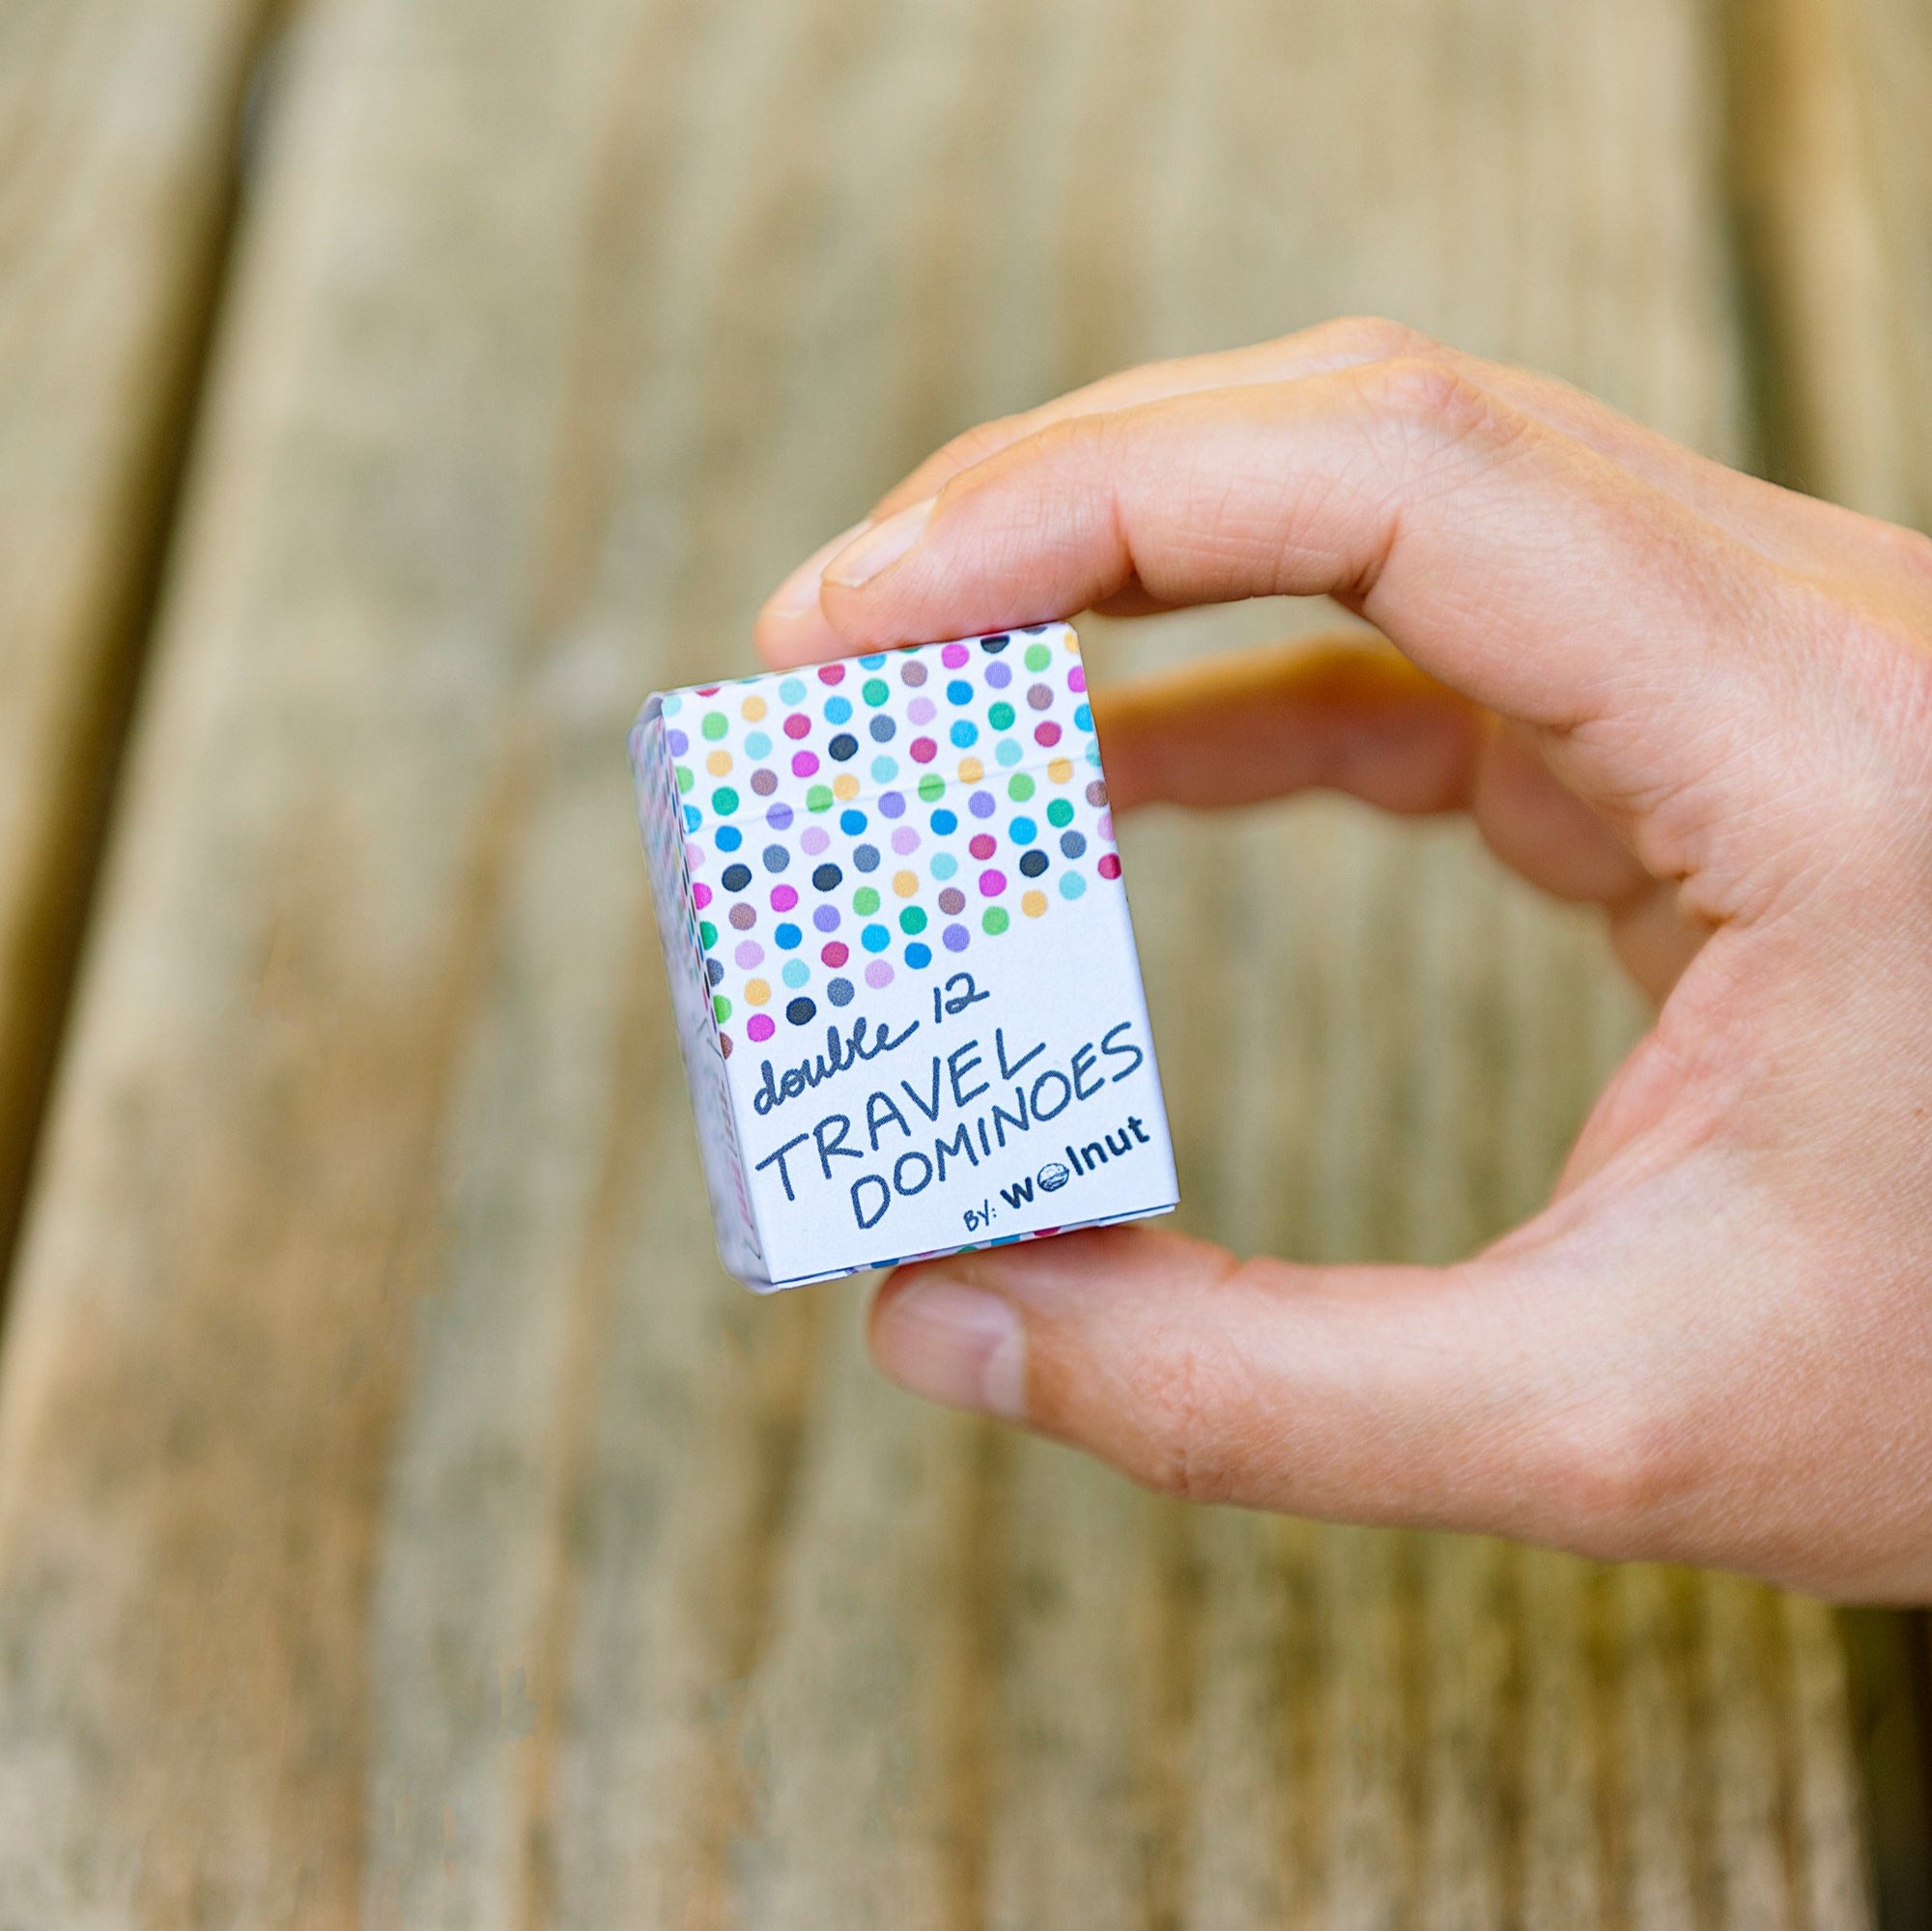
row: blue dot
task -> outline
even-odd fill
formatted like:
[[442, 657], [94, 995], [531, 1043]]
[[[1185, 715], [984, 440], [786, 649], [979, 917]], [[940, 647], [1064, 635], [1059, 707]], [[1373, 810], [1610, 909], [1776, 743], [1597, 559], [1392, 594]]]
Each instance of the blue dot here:
[[1009, 823], [1009, 835], [1013, 842], [1020, 845], [1031, 845], [1037, 838], [1037, 826], [1031, 818], [1024, 816], [1017, 816]]
[[885, 925], [874, 923], [865, 927], [861, 935], [861, 943], [866, 950], [875, 953], [883, 951], [890, 943], [890, 933]]
[[1086, 880], [1078, 871], [1071, 871], [1062, 875], [1059, 888], [1062, 897], [1069, 901], [1075, 900], [1082, 896], [1086, 889]]
[[[903, 796], [892, 790], [882, 794], [876, 801], [878, 809], [886, 818], [897, 820], [903, 813], [905, 806]], [[879, 763], [889, 763], [892, 761], [881, 759]]]
[[773, 933], [774, 942], [781, 948], [788, 950], [797, 948], [801, 941], [802, 935], [801, 928], [795, 923], [785, 922], [776, 926]]
[[675, 757], [682, 757], [689, 751], [689, 739], [685, 732], [675, 729], [667, 730], [665, 742], [667, 750]]
[[702, 817], [697, 808], [687, 805], [684, 809], [684, 822], [687, 832], [696, 832]]
[[837, 930], [840, 922], [840, 916], [837, 908], [830, 904], [821, 904], [813, 912], [813, 923], [816, 929], [824, 934]]
[[770, 753], [772, 747], [770, 738], [763, 732], [753, 731], [747, 736], [744, 742], [744, 750], [747, 756], [753, 759], [762, 759]]
[[876, 847], [867, 843], [855, 847], [852, 854], [852, 863], [861, 873], [868, 873], [876, 869], [880, 862], [880, 854]]
[[979, 735], [978, 726], [969, 721], [961, 719], [952, 724], [949, 734], [952, 742], [955, 747], [963, 750], [976, 742]]
[[967, 705], [973, 700], [974, 694], [972, 685], [967, 680], [955, 679], [949, 683], [946, 694], [949, 701], [956, 705]]
[[[873, 759], [870, 768], [871, 777], [875, 782], [883, 784], [891, 781], [897, 774], [897, 766], [895, 760], [889, 756], [880, 756]], [[888, 812], [889, 817], [897, 813]]]
[[806, 694], [806, 687], [802, 679], [794, 677], [783, 679], [779, 688], [779, 696], [781, 702], [787, 705], [795, 705], [803, 699]]
[[857, 836], [865, 831], [867, 822], [864, 812], [856, 809], [849, 809], [841, 813], [839, 822], [840, 830], [848, 835]]
[[721, 826], [716, 836], [716, 843], [720, 849], [727, 852], [737, 850], [742, 843], [742, 835], [737, 828], [730, 826]]
[[683, 699], [674, 694], [666, 696], [662, 700], [660, 706], [661, 714], [665, 716], [674, 716], [682, 709]]
[[933, 812], [930, 821], [931, 830], [938, 836], [949, 836], [957, 829], [957, 819], [954, 813], [949, 809], [941, 809]]
[[837, 724], [843, 724], [850, 719], [852, 708], [850, 701], [842, 696], [833, 696], [826, 700], [824, 714], [828, 722]]
[[884, 653], [875, 653], [861, 657], [859, 661], [862, 667], [868, 669], [875, 669], [880, 667], [887, 662]]
[[983, 790], [976, 790], [971, 796], [969, 809], [975, 817], [983, 819], [991, 816], [996, 809], [996, 801], [990, 792]]
[[789, 828], [793, 820], [793, 811], [789, 805], [781, 802], [772, 804], [766, 813], [766, 822], [772, 830], [781, 832]]
[[874, 716], [869, 722], [868, 727], [869, 733], [874, 741], [883, 744], [891, 741], [895, 734], [896, 725], [893, 718], [884, 714]]
[[1016, 740], [1005, 739], [1000, 742], [996, 749], [995, 754], [997, 762], [1004, 767], [1009, 767], [1019, 762], [1022, 755], [1022, 748]]
[[810, 979], [810, 969], [803, 960], [793, 959], [786, 962], [782, 968], [781, 976], [786, 987], [795, 989], [805, 984]]
[[915, 969], [923, 969], [930, 964], [932, 955], [929, 948], [923, 943], [913, 943], [906, 947], [904, 956], [907, 965]]

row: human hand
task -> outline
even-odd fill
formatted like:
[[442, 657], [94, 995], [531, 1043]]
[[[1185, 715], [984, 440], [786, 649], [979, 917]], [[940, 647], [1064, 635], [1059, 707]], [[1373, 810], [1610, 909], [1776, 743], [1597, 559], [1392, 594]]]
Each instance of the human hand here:
[[1144, 1225], [1075, 1235], [901, 1268], [880, 1290], [870, 1335], [881, 1367], [907, 1387], [1081, 1444], [1162, 1491], [1335, 1519], [1502, 1533], [1599, 1555], [1718, 1563], [1849, 1599], [1932, 1600], [1932, 542], [1725, 470], [1554, 382], [1460, 355], [1388, 324], [1343, 322], [1251, 350], [1135, 370], [953, 442], [785, 582], [759, 619], [760, 648], [781, 665], [1042, 620], [1093, 607], [1126, 611], [1267, 595], [1326, 593], [1378, 626], [1402, 653], [1264, 653], [1095, 696], [1113, 802], [1220, 805], [1327, 785], [1399, 811], [1469, 810], [1497, 855], [1538, 885], [1605, 907], [1617, 950], [1662, 1010], [1591, 1114], [1548, 1207], [1481, 1254], [1450, 1268], [1310, 1266], [1247, 1259]]

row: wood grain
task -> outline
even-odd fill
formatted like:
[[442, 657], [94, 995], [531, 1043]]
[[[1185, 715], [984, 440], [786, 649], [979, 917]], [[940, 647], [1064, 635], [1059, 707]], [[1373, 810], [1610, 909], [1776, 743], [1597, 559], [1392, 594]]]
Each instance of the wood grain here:
[[[1138, 356], [1256, 337], [1343, 309], [1377, 309], [1569, 375], [1719, 454], [1742, 445], [1741, 360], [1728, 308], [1714, 56], [1698, 16], [1662, 0], [1379, 0], [1352, 9], [1218, 0], [1181, 11], [1122, 0], [335, 0], [305, 27], [252, 220], [0, 1382], [0, 1895], [39, 1919], [152, 1925], [1355, 1926], [1476, 1923], [1851, 1927], [1867, 1923], [1838, 1639], [1822, 1609], [1738, 1583], [1464, 1543], [1180, 1511], [1063, 1452], [923, 1407], [879, 1383], [859, 1352], [857, 1286], [753, 1302], [712, 1262], [619, 752], [643, 691], [738, 663], [763, 587], [942, 433]], [[1641, 1021], [1591, 924], [1508, 886], [1456, 826], [1403, 832], [1321, 802], [1210, 824], [1151, 819], [1126, 836], [1191, 1226], [1252, 1248], [1443, 1258], [1535, 1206], [1594, 1090]], [[1264, 608], [1091, 633], [1104, 673], [1300, 620]]]
[[270, 0], [16, 0], [0, 11], [0, 1254], [11, 1248], [89, 896], [160, 545], [171, 479], [187, 418], [236, 178], [242, 97]]

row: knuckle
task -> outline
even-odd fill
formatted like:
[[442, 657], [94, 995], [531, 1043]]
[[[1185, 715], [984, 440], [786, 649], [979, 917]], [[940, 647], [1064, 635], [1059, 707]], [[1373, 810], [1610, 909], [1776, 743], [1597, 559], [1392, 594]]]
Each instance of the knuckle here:
[[1582, 1547], [1595, 1555], [1615, 1558], [1638, 1552], [1653, 1545], [1655, 1527], [1671, 1516], [1693, 1480], [1685, 1434], [1677, 1423], [1638, 1390], [1627, 1387], [1599, 1401], [1587, 1413], [1575, 1415], [1559, 1430], [1548, 1482], [1556, 1519], [1572, 1525]]
[[1519, 427], [1511, 412], [1469, 376], [1448, 361], [1426, 355], [1405, 355], [1369, 366], [1360, 378], [1372, 411], [1403, 432], [1406, 440], [1423, 438], [1436, 445], [1458, 445], [1472, 441], [1501, 443], [1513, 440]]
[[1231, 1474], [1217, 1446], [1218, 1435], [1208, 1377], [1198, 1349], [1183, 1340], [1164, 1349], [1159, 1358], [1143, 1366], [1139, 1425], [1127, 1470], [1142, 1485], [1162, 1495], [1188, 1501], [1227, 1500], [1232, 1492]]
[[1444, 354], [1437, 343], [1418, 330], [1399, 322], [1378, 316], [1350, 315], [1321, 325], [1315, 333], [1321, 349], [1340, 355], [1378, 361], [1407, 357], [1425, 359]]

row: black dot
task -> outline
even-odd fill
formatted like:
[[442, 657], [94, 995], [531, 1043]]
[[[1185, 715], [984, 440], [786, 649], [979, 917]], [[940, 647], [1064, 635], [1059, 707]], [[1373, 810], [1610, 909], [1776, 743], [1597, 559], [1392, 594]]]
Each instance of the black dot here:
[[816, 1014], [816, 1005], [810, 997], [799, 997], [788, 1004], [785, 1009], [787, 1020], [794, 1025], [802, 1026], [810, 1022]]
[[1047, 869], [1048, 860], [1043, 851], [1036, 849], [1025, 853], [1019, 860], [1019, 870], [1025, 877], [1037, 878]]
[[1060, 841], [1063, 854], [1070, 860], [1080, 858], [1086, 850], [1086, 838], [1079, 832], [1069, 830], [1064, 834]]
[[850, 981], [842, 978], [834, 978], [827, 986], [827, 997], [835, 1008], [842, 1008], [850, 1003], [854, 995], [854, 989]]
[[714, 986], [720, 983], [724, 977], [724, 966], [721, 960], [714, 957], [706, 960], [706, 973], [709, 983]]
[[837, 761], [847, 761], [855, 755], [858, 749], [858, 742], [855, 736], [848, 732], [841, 732], [833, 738], [827, 746], [829, 755]]
[[859, 845], [853, 850], [852, 861], [857, 868], [863, 873], [869, 873], [875, 870], [880, 863], [880, 854], [876, 848], [867, 843]]
[[883, 744], [891, 741], [895, 733], [896, 725], [891, 717], [879, 713], [869, 721], [869, 732], [874, 741]]
[[981, 639], [980, 647], [986, 654], [996, 655], [1005, 650], [1009, 642], [1009, 637], [1005, 634]]
[[842, 880], [842, 871], [837, 865], [828, 863], [817, 866], [812, 875], [812, 885], [818, 892], [827, 893], [836, 890]]
[[781, 873], [787, 868], [790, 861], [790, 850], [782, 844], [775, 843], [766, 847], [761, 856], [766, 869], [773, 874]]
[[732, 892], [742, 891], [751, 883], [752, 873], [749, 866], [740, 862], [726, 867], [722, 874], [722, 882], [725, 890]]

